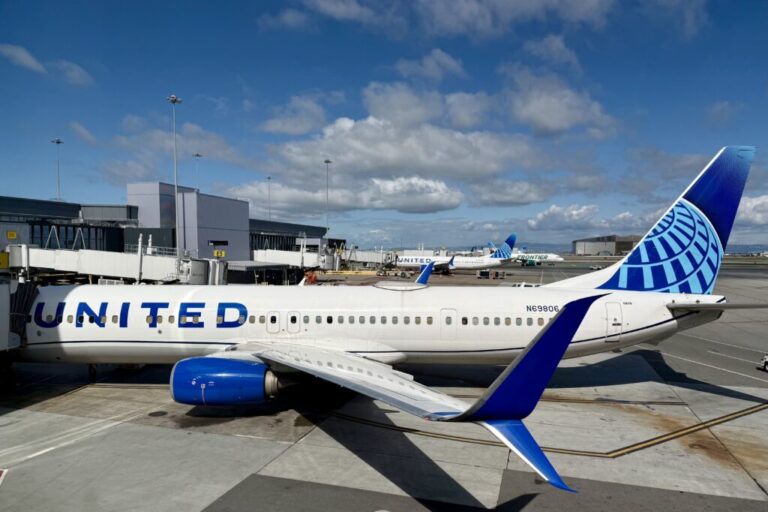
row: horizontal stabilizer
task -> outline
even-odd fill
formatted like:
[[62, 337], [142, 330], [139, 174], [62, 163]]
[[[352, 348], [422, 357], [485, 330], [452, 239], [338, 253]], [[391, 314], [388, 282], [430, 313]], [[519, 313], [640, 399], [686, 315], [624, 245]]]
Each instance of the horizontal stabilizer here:
[[560, 489], [571, 492], [577, 492], [567, 486], [546, 457], [542, 450], [521, 420], [490, 420], [481, 423], [507, 446], [511, 450], [530, 466], [543, 478], [552, 485]]
[[672, 311], [720, 311], [746, 309], [764, 309], [768, 308], [768, 303], [672, 303], [667, 304], [667, 308]]

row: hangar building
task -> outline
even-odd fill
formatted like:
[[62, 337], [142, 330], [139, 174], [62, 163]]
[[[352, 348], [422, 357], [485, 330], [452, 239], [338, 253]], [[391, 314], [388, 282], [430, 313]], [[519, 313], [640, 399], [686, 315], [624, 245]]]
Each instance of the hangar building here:
[[603, 236], [576, 240], [572, 241], [573, 249], [573, 254], [581, 256], [593, 256], [624, 255], [628, 253], [635, 247], [642, 237], [635, 235], [624, 236], [614, 235]]

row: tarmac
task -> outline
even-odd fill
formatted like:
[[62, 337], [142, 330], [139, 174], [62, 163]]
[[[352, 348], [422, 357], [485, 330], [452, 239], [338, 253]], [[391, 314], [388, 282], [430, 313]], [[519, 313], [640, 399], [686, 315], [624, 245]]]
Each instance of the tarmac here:
[[[261, 408], [216, 410], [173, 403], [168, 390], [169, 366], [149, 366], [138, 369], [99, 367], [96, 382], [90, 384], [85, 366], [17, 364], [15, 385], [0, 395], [0, 469], [0, 511], [181, 510], [231, 511], [336, 510], [342, 511], [481, 510], [589, 510], [768, 511], [768, 374], [756, 367], [768, 347], [766, 310], [729, 311], [718, 321], [677, 335], [657, 346], [649, 345], [562, 362], [536, 411], [525, 421], [561, 475], [579, 494], [570, 494], [550, 487], [484, 429], [476, 425], [431, 423], [329, 384], [298, 386]], [[478, 396], [499, 372], [499, 368], [459, 367], [410, 367], [401, 368], [418, 376], [416, 380], [469, 400]], [[767, 301], [768, 265], [724, 265], [715, 290], [733, 301]], [[567, 262], [553, 267], [510, 268], [505, 280], [477, 280], [473, 274], [431, 277], [431, 285], [472, 284], [503, 287], [513, 281], [548, 282], [586, 271], [584, 263]], [[333, 275], [330, 283], [369, 284], [376, 277]]]

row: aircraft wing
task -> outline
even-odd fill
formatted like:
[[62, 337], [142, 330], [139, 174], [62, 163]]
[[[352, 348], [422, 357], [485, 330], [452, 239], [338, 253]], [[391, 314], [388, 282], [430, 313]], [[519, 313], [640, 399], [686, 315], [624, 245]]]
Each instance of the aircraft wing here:
[[527, 463], [543, 478], [555, 487], [572, 491], [562, 480], [522, 422], [534, 409], [573, 337], [592, 303], [602, 294], [573, 301], [565, 306], [516, 359], [504, 371], [473, 405], [415, 382], [411, 375], [396, 370], [390, 366], [350, 353], [285, 342], [271, 342], [247, 344], [225, 353], [230, 357], [254, 357], [276, 368], [286, 367], [306, 373], [358, 392], [425, 419], [435, 421], [475, 422], [485, 427]]

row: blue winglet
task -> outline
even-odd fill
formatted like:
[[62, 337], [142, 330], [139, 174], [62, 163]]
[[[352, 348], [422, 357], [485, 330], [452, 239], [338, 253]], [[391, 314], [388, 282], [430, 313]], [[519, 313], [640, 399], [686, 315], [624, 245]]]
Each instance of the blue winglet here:
[[421, 271], [415, 282], [419, 284], [423, 284], [426, 285], [433, 270], [434, 266], [434, 262], [431, 262], [426, 265], [422, 265]]
[[544, 479], [553, 486], [566, 491], [575, 493], [576, 491], [566, 485], [545, 455], [521, 420], [491, 420], [482, 423], [498, 437], [503, 440], [506, 445], [537, 472]]
[[451, 270], [455, 268], [454, 263], [455, 255], [451, 257], [447, 264], [450, 271]]
[[523, 419], [532, 412], [545, 389], [592, 303], [606, 294], [602, 294], [575, 300], [565, 305], [547, 327], [543, 329], [518, 358], [508, 366], [477, 402], [464, 413], [456, 417], [453, 421], [477, 421]]

